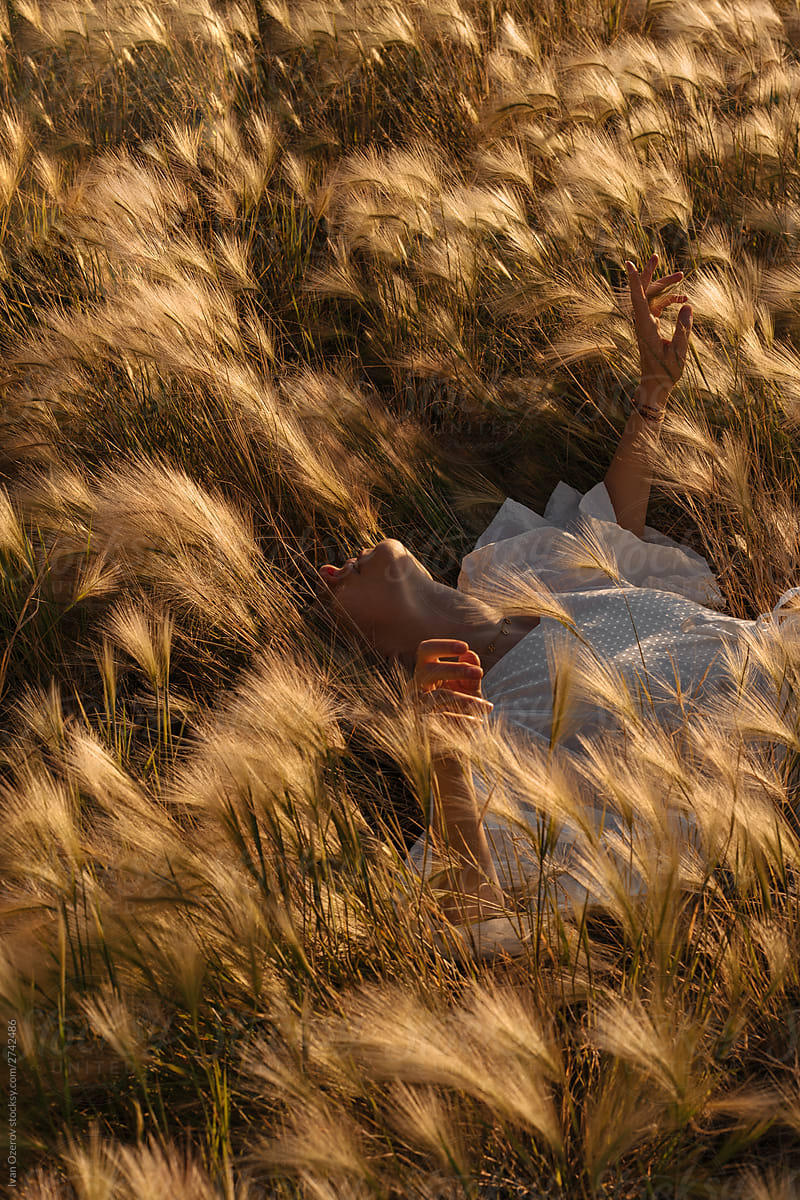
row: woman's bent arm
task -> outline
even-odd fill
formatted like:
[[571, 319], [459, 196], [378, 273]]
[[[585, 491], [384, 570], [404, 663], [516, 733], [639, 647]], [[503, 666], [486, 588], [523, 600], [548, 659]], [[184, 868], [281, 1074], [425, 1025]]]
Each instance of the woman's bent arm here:
[[448, 729], [475, 730], [492, 710], [492, 705], [480, 695], [482, 671], [479, 657], [465, 642], [453, 639], [430, 639], [420, 643], [417, 651], [414, 682], [419, 701], [430, 720], [432, 783], [431, 835], [434, 851], [443, 864], [436, 886], [441, 911], [446, 920], [458, 924], [498, 915], [504, 911], [504, 895], [499, 885], [474, 787], [469, 760], [454, 748], [447, 734]]

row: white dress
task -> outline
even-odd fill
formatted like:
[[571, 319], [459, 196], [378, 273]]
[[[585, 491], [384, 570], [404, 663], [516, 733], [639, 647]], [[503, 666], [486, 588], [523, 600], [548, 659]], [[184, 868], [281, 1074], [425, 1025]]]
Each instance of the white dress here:
[[[458, 588], [471, 593], [497, 575], [533, 573], [566, 612], [570, 622], [545, 617], [483, 676], [483, 693], [494, 705], [493, 716], [546, 749], [550, 745], [553, 722], [553, 686], [555, 665], [571, 641], [580, 643], [580, 652], [605, 665], [643, 713], [653, 713], [661, 725], [680, 724], [691, 707], [705, 705], [731, 686], [723, 648], [756, 624], [721, 614], [724, 601], [708, 564], [700, 555], [647, 527], [643, 540], [619, 526], [603, 482], [583, 496], [561, 482], [553, 493], [543, 517], [511, 499], [505, 502], [462, 565]], [[533, 836], [520, 836], [519, 825], [492, 811], [490, 798], [484, 822], [501, 885], [512, 889], [541, 875], [542, 857]], [[581, 835], [567, 819], [550, 841], [549, 860], [558, 864], [556, 903], [579, 911], [583, 906], [603, 903], [604, 896], [574, 852]], [[559, 755], [580, 755], [584, 738], [613, 734], [620, 721], [613, 705], [586, 705], [573, 732], [559, 736]], [[409, 851], [409, 863], [417, 874], [427, 878], [437, 867], [426, 834]], [[622, 822], [602, 806], [594, 814], [602, 836], [617, 849], [626, 837]], [[532, 832], [541, 824], [541, 815], [531, 803], [526, 812]], [[486, 795], [485, 780], [475, 777], [479, 798]], [[642, 882], [631, 872], [630, 887], [634, 893]]]

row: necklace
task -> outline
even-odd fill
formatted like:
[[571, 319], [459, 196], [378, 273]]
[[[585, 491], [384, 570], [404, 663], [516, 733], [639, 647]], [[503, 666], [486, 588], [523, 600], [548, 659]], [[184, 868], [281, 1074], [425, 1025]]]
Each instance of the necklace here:
[[500, 629], [491, 642], [484, 650], [484, 654], [491, 654], [495, 652], [497, 639], [499, 635], [508, 635], [508, 627], [511, 622], [511, 617], [504, 617], [501, 623]]

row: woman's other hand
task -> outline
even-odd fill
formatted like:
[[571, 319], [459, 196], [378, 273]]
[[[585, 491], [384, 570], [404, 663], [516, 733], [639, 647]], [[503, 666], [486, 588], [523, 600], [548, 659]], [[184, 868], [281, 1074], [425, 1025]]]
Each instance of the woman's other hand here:
[[492, 704], [481, 696], [481, 684], [483, 673], [477, 653], [471, 650], [466, 642], [453, 639], [431, 639], [421, 642], [417, 650], [413, 686], [423, 712], [449, 719], [468, 727], [484, 720], [492, 710]]
[[[681, 271], [652, 283], [652, 276], [658, 261], [658, 255], [653, 254], [642, 272], [638, 272], [633, 263], [626, 262], [637, 342], [639, 346], [642, 388], [650, 402], [665, 403], [667, 396], [683, 374], [692, 326], [692, 310], [685, 295], [669, 291], [684, 277]], [[658, 319], [667, 308], [678, 303], [682, 304], [672, 339], [667, 340], [660, 335]]]
[[417, 693], [422, 695], [440, 689], [480, 698], [483, 673], [478, 654], [471, 650], [466, 642], [454, 639], [428, 639], [420, 643], [417, 649], [414, 676], [414, 686]]

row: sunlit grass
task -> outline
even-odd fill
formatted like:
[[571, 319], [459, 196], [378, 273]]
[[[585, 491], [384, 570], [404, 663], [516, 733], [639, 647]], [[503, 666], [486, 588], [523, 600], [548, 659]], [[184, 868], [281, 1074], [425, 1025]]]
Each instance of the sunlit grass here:
[[[525, 884], [509, 909], [525, 953], [490, 965], [438, 930], [436, 898], [404, 864], [405, 849], [426, 824], [431, 750], [399, 675], [334, 643], [314, 611], [313, 565], [381, 536], [400, 536], [447, 582], [506, 494], [540, 510], [559, 477], [584, 490], [602, 477], [637, 377], [623, 262], [658, 252], [664, 272], [681, 269], [696, 318], [691, 354], [662, 436], [650, 522], [709, 555], [731, 615], [754, 618], [799, 580], [800, 18], [789, 0], [632, 3], [505, 0], [246, 0], [239, 2], [9, 0], [0, 77], [0, 861], [4, 883], [0, 995], [19, 1042], [18, 1194], [32, 1197], [320, 1197], [729, 1194], [758, 1200], [795, 1194], [798, 1154], [798, 651], [794, 619], [761, 628], [724, 661], [725, 689], [706, 707], [674, 691], [664, 702], [688, 715], [672, 737], [649, 718], [618, 675], [566, 640], [556, 656], [552, 747], [539, 753], [504, 729], [460, 744], [508, 823]], [[534, 605], [569, 627], [568, 614], [531, 579], [491, 582], [506, 607]], [[608, 729], [571, 767], [558, 751], [579, 736], [587, 703], [606, 712]], [[617, 566], [599, 541], [581, 545], [571, 566], [617, 582]], [[571, 888], [547, 852], [562, 825], [575, 830]], [[620, 814], [620, 837], [600, 840], [594, 818], [604, 804]]]

